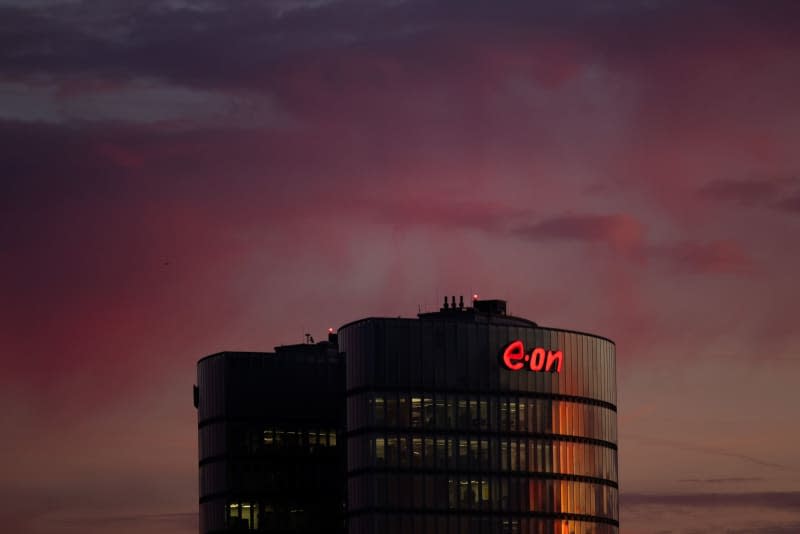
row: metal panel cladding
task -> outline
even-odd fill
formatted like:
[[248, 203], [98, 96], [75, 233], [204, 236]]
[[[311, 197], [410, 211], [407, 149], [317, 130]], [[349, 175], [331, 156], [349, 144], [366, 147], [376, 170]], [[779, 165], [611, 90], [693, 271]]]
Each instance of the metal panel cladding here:
[[[595, 335], [543, 327], [527, 320], [468, 308], [421, 314], [418, 319], [369, 318], [346, 325], [339, 330], [340, 348], [347, 354], [348, 518], [350, 534], [424, 532], [430, 534], [480, 533], [539, 534], [605, 534], [618, 532], [615, 346], [612, 341]], [[531, 370], [533, 359], [549, 357], [551, 371]], [[502, 360], [507, 349], [513, 362], [514, 371]], [[560, 373], [556, 355], [561, 352]]]

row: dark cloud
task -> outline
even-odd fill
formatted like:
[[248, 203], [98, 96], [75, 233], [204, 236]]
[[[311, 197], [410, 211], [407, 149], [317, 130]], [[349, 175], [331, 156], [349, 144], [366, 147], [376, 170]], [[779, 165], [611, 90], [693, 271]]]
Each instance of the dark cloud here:
[[680, 270], [693, 273], [706, 274], [750, 274], [754, 268], [754, 262], [737, 241], [724, 241], [701, 242], [685, 241], [666, 245], [656, 248], [655, 254], [662, 254]]
[[741, 205], [756, 205], [773, 199], [777, 196], [781, 189], [781, 184], [775, 181], [750, 179], [751, 180], [716, 180], [711, 182], [700, 188], [699, 192], [704, 195], [712, 199], [731, 202]]
[[793, 177], [781, 177], [783, 178], [761, 179], [724, 180], [716, 180], [709, 183], [699, 189], [700, 194], [713, 200], [730, 203], [734, 205], [753, 207], [753, 206], [774, 208], [782, 211], [795, 212], [800, 211], [800, 179]]
[[768, 468], [783, 470], [792, 468], [785, 465], [770, 461], [767, 459], [724, 449], [674, 440], [655, 438], [645, 436], [633, 435], [625, 435], [624, 438], [656, 445], [670, 447], [691, 452], [734, 458], [749, 463]]
[[635, 252], [645, 245], [646, 227], [635, 218], [624, 214], [596, 215], [592, 214], [584, 215], [569, 215], [550, 218], [529, 226], [523, 226], [516, 229], [519, 235], [532, 239], [554, 239], [571, 240], [595, 243], [603, 243], [618, 251]]
[[800, 214], [800, 192], [797, 192], [779, 202], [778, 206], [782, 209], [792, 213], [796, 213]]
[[[679, 2], [607, 4], [600, 6], [593, 2], [579, 2], [569, 5], [521, 2], [449, 1], [370, 2], [366, 1], [318, 2], [306, 8], [290, 9], [287, 2], [196, 3], [193, 10], [189, 2], [107, 2], [97, 1], [58, 4], [44, 9], [1, 8], [4, 25], [0, 33], [0, 72], [13, 79], [41, 75], [66, 77], [93, 76], [116, 78], [157, 77], [188, 85], [270, 87], [276, 90], [298, 68], [312, 69], [329, 88], [345, 80], [349, 85], [367, 81], [373, 72], [348, 67], [349, 62], [365, 53], [435, 78], [462, 65], [474, 73], [482, 58], [493, 56], [477, 52], [483, 48], [526, 50], [528, 44], [544, 41], [554, 43], [570, 42], [581, 63], [616, 61], [643, 69], [659, 55], [679, 56], [699, 48], [720, 47], [752, 35], [737, 34], [742, 19], [770, 39], [785, 42], [797, 4], [773, 1], [770, 9], [756, 9], [746, 2], [706, 2], [688, 10]], [[535, 69], [539, 59], [534, 57], [526, 64]]]
[[120, 516], [97, 516], [75, 517], [59, 521], [68, 526], [81, 526], [92, 529], [103, 527], [113, 529], [123, 526], [127, 528], [138, 528], [144, 531], [151, 531], [158, 528], [171, 528], [170, 532], [196, 532], [198, 527], [198, 512], [181, 512], [177, 513], [147, 514]]
[[761, 481], [765, 479], [758, 477], [721, 477], [719, 478], [693, 479], [685, 479], [679, 480], [679, 482], [692, 483], [715, 484], [731, 484]]
[[797, 510], [800, 506], [800, 492], [761, 492], [757, 493], [704, 493], [682, 494], [653, 494], [621, 493], [620, 498], [620, 506], [629, 507], [646, 505], [701, 507], [706, 508], [729, 507], [741, 507], [745, 506], [783, 510]]
[[762, 526], [758, 526], [747, 528], [730, 528], [725, 531], [729, 534], [795, 534], [800, 531], [800, 521], [796, 522], [790, 522], [786, 524], [765, 524]]
[[682, 272], [701, 274], [750, 274], [754, 268], [754, 262], [736, 241], [728, 240], [707, 241], [687, 240], [677, 242], [655, 243], [647, 239], [647, 226], [634, 217], [623, 214], [601, 215], [591, 214], [555, 216], [532, 225], [518, 227], [515, 232], [526, 239], [541, 240], [561, 240], [605, 244], [613, 250], [648, 262], [665, 263], [669, 268]]

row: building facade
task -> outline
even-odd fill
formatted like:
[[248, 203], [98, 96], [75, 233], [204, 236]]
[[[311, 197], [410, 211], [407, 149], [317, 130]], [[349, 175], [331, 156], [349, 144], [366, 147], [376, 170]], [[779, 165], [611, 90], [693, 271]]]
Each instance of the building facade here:
[[436, 313], [422, 314], [416, 319], [366, 318], [346, 325], [339, 330], [340, 349], [346, 354], [348, 524], [350, 534], [385, 533], [427, 533], [602, 534], [618, 532], [615, 357], [614, 343], [602, 337], [539, 326], [530, 321], [506, 315], [504, 301], [478, 301], [469, 309], [454, 303]]
[[324, 343], [278, 347], [275, 353], [219, 353], [198, 361], [198, 385], [194, 393], [200, 431], [200, 534], [248, 531], [374, 534], [618, 534], [615, 343], [591, 334], [542, 327], [529, 320], [507, 315], [505, 301], [474, 301], [469, 308], [452, 300], [438, 312], [419, 314], [417, 318], [365, 318], [343, 326]]
[[200, 489], [200, 534], [210, 534], [249, 531], [321, 533], [343, 533], [345, 496], [343, 431], [345, 420], [343, 395], [344, 359], [337, 349], [334, 334], [328, 342], [277, 347], [274, 353], [225, 352], [205, 357], [198, 362], [195, 404], [198, 410]]

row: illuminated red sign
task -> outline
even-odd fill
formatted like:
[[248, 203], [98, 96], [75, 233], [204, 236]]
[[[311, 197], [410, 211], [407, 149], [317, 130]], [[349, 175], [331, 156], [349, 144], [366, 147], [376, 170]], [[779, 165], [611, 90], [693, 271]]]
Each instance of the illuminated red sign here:
[[520, 371], [527, 363], [530, 371], [536, 371], [555, 372], [560, 373], [563, 361], [563, 353], [561, 350], [553, 351], [538, 347], [534, 348], [528, 353], [525, 352], [522, 341], [516, 340], [509, 344], [505, 349], [502, 356], [502, 362], [507, 369], [514, 371]]

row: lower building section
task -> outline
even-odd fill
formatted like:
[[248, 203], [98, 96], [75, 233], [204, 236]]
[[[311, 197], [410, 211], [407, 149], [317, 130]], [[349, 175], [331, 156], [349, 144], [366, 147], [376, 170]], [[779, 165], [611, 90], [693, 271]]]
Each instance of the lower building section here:
[[322, 533], [337, 532], [336, 524], [332, 526], [331, 518], [341, 517], [341, 510], [316, 507], [309, 507], [309, 501], [324, 501], [324, 496], [312, 496], [304, 499], [266, 498], [259, 500], [252, 500], [245, 498], [239, 500], [223, 499], [211, 499], [200, 504], [200, 519], [209, 534], [220, 533], [250, 531], [287, 533], [306, 532]]
[[219, 353], [203, 359], [198, 363], [198, 391], [195, 398], [198, 407], [200, 534], [219, 534], [251, 531], [281, 533], [343, 534], [345, 527], [345, 483], [344, 448], [341, 441], [344, 425], [344, 403], [341, 388], [344, 370], [343, 360], [334, 343], [328, 342], [276, 348], [276, 353]]
[[500, 514], [487, 515], [483, 514], [445, 513], [417, 513], [379, 513], [362, 516], [353, 516], [350, 520], [350, 534], [371, 534], [375, 533], [386, 534], [516, 534], [618, 534], [620, 528], [615, 524], [579, 519], [557, 517], [508, 515]]
[[603, 522], [616, 523], [617, 489], [615, 484], [600, 480], [578, 480], [574, 477], [557, 476], [549, 479], [535, 478], [517, 473], [495, 476], [480, 474], [460, 474], [384, 472], [351, 476], [347, 490], [353, 501], [363, 503], [361, 507], [352, 506], [349, 513], [356, 514], [377, 510], [419, 510], [432, 513], [439, 512], [476, 514], [515, 512], [540, 516], [587, 518]]

